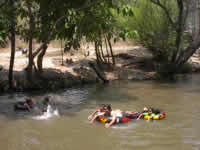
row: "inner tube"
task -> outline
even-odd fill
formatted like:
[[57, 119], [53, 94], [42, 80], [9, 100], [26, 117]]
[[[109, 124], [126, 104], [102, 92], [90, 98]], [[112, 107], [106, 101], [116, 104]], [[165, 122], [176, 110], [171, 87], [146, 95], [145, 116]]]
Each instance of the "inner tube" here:
[[148, 120], [152, 117], [153, 120], [160, 120], [164, 118], [165, 118], [165, 114], [166, 116], [165, 111], [161, 111], [160, 113], [153, 116], [153, 117], [149, 115], [144, 116], [144, 119], [147, 120]]
[[[102, 123], [110, 123], [112, 121], [112, 117], [106, 116], [99, 116], [99, 118], [98, 116], [96, 120]], [[113, 124], [123, 123], [127, 123], [131, 121], [131, 119], [124, 116], [122, 117], [117, 117], [115, 123]]]
[[[14, 111], [29, 111], [28, 107], [25, 105], [25, 102], [17, 102], [14, 106]], [[29, 106], [30, 108], [34, 108], [30, 105]]]

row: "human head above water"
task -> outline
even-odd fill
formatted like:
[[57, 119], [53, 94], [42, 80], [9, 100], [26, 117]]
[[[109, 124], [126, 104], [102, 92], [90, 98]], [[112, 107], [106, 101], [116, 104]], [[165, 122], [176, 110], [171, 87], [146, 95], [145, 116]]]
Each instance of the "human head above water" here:
[[148, 113], [152, 113], [152, 109], [151, 107], [148, 109]]
[[112, 111], [111, 106], [110, 104], [101, 104], [100, 109], [101, 112], [110, 111]]
[[143, 109], [144, 112], [147, 112], [148, 110], [147, 106], [146, 108], [145, 106]]
[[152, 109], [153, 111], [152, 107], [146, 108], [148, 107], [144, 107], [143, 110], [145, 112], [152, 113]]
[[43, 104], [47, 105], [49, 102], [49, 97], [45, 97], [43, 101]]
[[99, 109], [102, 113], [105, 109], [105, 104], [101, 104]]
[[30, 104], [29, 105], [33, 104], [33, 102], [31, 98], [26, 98], [26, 103]]
[[112, 111], [111, 104], [107, 104], [106, 107], [106, 108], [108, 111]]

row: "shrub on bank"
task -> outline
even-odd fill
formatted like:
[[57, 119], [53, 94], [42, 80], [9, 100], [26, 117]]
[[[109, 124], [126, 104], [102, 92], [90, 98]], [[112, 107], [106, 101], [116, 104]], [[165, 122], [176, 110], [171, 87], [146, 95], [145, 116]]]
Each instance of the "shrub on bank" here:
[[185, 74], [192, 73], [192, 65], [188, 63], [186, 63], [180, 68], [178, 69], [180, 70], [176, 70], [176, 66], [171, 64], [164, 64], [160, 65], [160, 66], [157, 71], [156, 75], [156, 79], [161, 80], [175, 80], [176, 78], [176, 74]]

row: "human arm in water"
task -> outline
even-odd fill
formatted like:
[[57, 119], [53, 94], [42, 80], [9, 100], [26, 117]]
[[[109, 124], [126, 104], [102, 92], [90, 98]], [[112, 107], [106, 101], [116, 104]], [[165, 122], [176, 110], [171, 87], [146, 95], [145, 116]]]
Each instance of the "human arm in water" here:
[[92, 119], [95, 115], [98, 111], [99, 113], [99, 109], [98, 109], [93, 112], [88, 116], [88, 120], [92, 120]]
[[[99, 112], [103, 112], [101, 108], [96, 110], [88, 116], [88, 120], [95, 120], [97, 118], [97, 116], [94, 116]], [[95, 119], [94, 119], [94, 118], [95, 118]]]
[[144, 118], [144, 114], [142, 113], [138, 116], [137, 120], [140, 120], [143, 116]]
[[97, 115], [93, 116], [93, 117], [90, 122], [90, 124], [93, 124], [94, 122], [97, 118], [98, 117], [106, 114], [105, 113], [105, 112], [100, 113], [102, 114], [98, 114], [94, 113]]
[[109, 128], [110, 127], [115, 123], [116, 119], [116, 115], [115, 115], [112, 117], [112, 121], [109, 123], [107, 123], [105, 124], [105, 128]]
[[137, 114], [139, 112], [131, 111], [127, 111], [124, 113], [131, 115]]
[[29, 112], [31, 112], [31, 109], [29, 105], [28, 104], [28, 103], [23, 104], [26, 106]]

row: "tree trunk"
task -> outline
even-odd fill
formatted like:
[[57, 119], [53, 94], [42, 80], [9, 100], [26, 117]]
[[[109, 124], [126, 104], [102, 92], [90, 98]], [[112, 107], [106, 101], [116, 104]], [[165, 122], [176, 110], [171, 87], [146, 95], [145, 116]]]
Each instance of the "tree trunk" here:
[[45, 54], [48, 47], [47, 48], [47, 44], [43, 49], [42, 51], [38, 56], [37, 61], [37, 65], [39, 73], [42, 73], [43, 71], [43, 58]]
[[109, 83], [109, 80], [105, 79], [105, 77], [100, 73], [92, 62], [89, 62], [89, 66], [94, 70], [98, 77], [102, 80], [104, 84]]
[[187, 62], [189, 58], [193, 55], [200, 46], [200, 34], [199, 34], [197, 39], [193, 40], [195, 41], [191, 43], [190, 46], [189, 46], [183, 51], [185, 52], [182, 56], [181, 58], [180, 56], [178, 61], [177, 59], [177, 67], [180, 67]]
[[33, 67], [33, 63], [32, 50], [32, 36], [30, 36], [29, 39], [29, 56], [28, 54], [29, 61], [27, 71], [27, 77], [28, 81], [30, 81], [31, 83], [32, 79]]
[[107, 39], [109, 46], [111, 54], [112, 60], [113, 65], [115, 65], [115, 60], [113, 52], [112, 47], [110, 40], [110, 39], [107, 38]]
[[103, 59], [102, 54], [101, 56], [101, 51], [99, 41], [97, 44], [97, 51], [99, 59], [101, 64], [104, 62]]
[[11, 39], [11, 55], [10, 59], [9, 72], [9, 88], [11, 89], [16, 87], [13, 87], [13, 70], [15, 55], [15, 18], [14, 14], [15, 16], [14, 12], [15, 14], [14, 8], [15, 10], [14, 5], [14, 1], [12, 0], [8, 1], [10, 2], [10, 19], [11, 25], [10, 29], [11, 35], [10, 41]]
[[63, 66], [64, 64], [64, 53], [62, 39], [61, 41], [61, 51], [62, 63], [61, 65]]
[[104, 55], [103, 51], [102, 42], [100, 45], [100, 49], [102, 60], [104, 63], [107, 63], [107, 61]]
[[109, 54], [107, 42], [106, 37], [105, 38], [105, 43], [107, 55], [107, 61], [109, 65], [110, 63], [110, 54]]
[[98, 45], [96, 41], [95, 43], [95, 51], [97, 63], [98, 65], [100, 62], [98, 52]]
[[184, 9], [183, 2], [184, 1], [180, 0], [181, 1], [177, 0], [177, 4], [179, 9], [178, 22], [177, 21], [178, 25], [176, 31], [177, 36], [176, 37], [176, 51], [174, 51], [172, 58], [172, 63], [174, 63], [176, 61], [177, 57], [177, 56], [180, 52], [180, 47], [182, 39], [183, 31], [183, 23], [184, 25], [183, 21], [184, 21], [183, 15]]
[[32, 48], [33, 38], [34, 24], [34, 20], [31, 8], [31, 4], [29, 0], [26, 0], [26, 4], [28, 9], [29, 15], [29, 20], [30, 18], [29, 25], [29, 36], [28, 34], [29, 38], [28, 36], [29, 46], [29, 56], [28, 54], [29, 61], [27, 71], [27, 80], [31, 82], [32, 82], [33, 64], [33, 59]]

